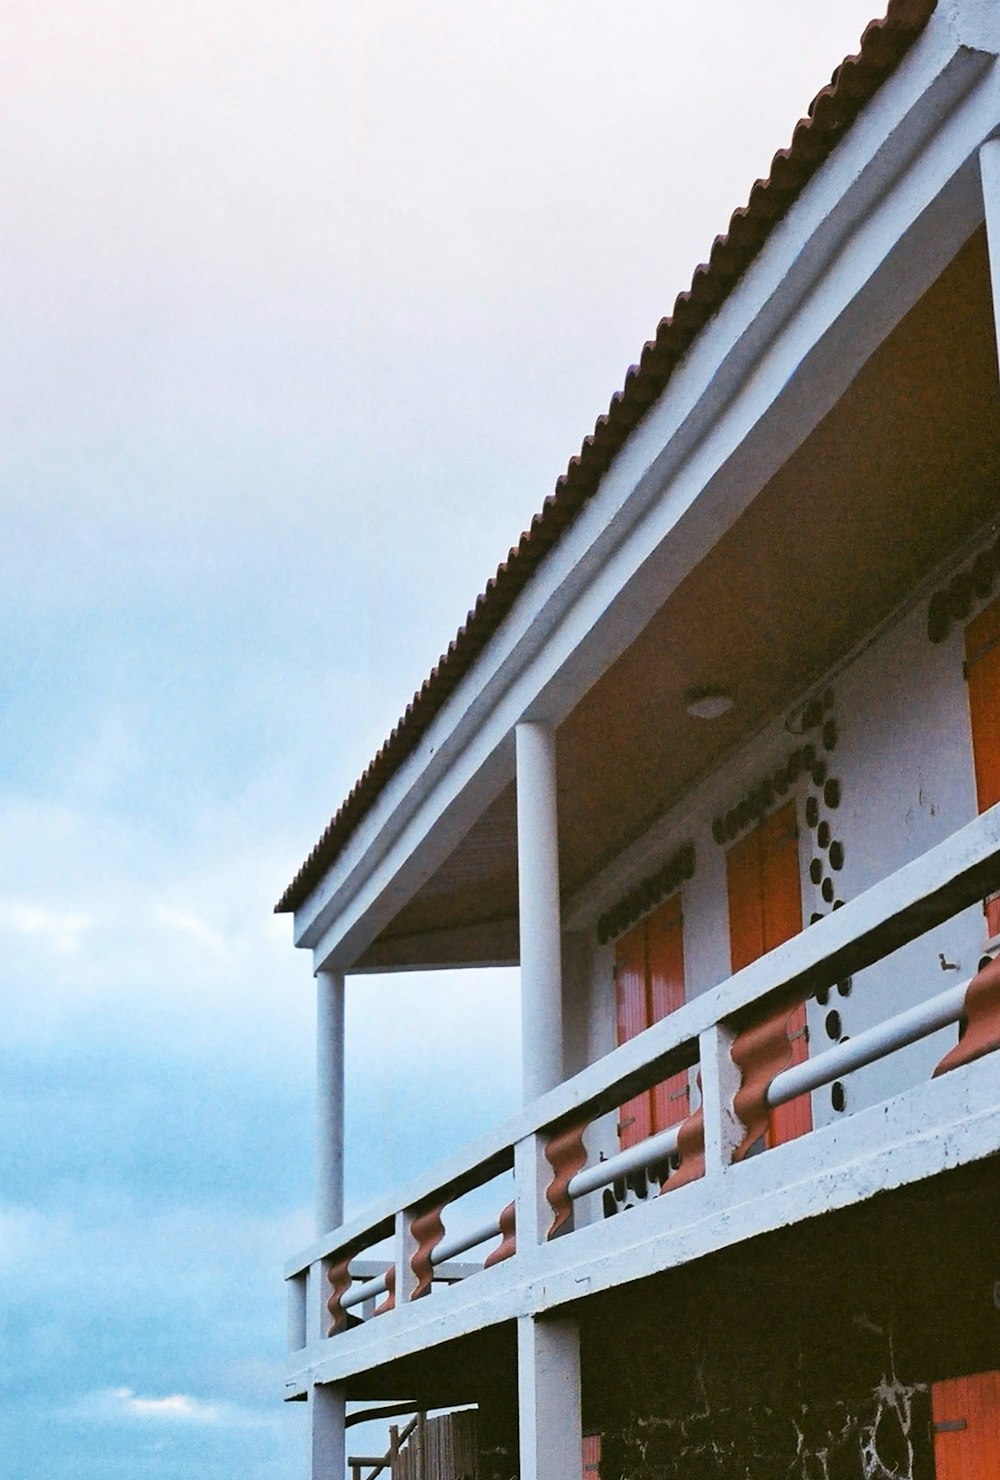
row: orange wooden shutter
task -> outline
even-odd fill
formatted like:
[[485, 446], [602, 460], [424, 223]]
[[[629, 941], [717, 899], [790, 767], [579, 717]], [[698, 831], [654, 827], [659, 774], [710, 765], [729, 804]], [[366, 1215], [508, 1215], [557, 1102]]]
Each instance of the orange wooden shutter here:
[[[800, 932], [802, 928], [800, 865], [795, 805], [792, 801], [761, 823], [761, 885], [764, 949], [770, 951]], [[804, 1096], [772, 1112], [767, 1140], [768, 1145], [777, 1145], [809, 1132], [812, 1128], [810, 1098]], [[806, 1011], [804, 1003], [791, 1010], [786, 1023], [786, 1031], [792, 1046], [791, 1064], [802, 1063], [807, 1058]]]
[[[646, 983], [647, 975], [645, 926], [643, 922], [622, 936], [615, 945], [615, 977], [618, 1043], [622, 1045], [650, 1025]], [[626, 1149], [651, 1134], [651, 1101], [649, 1092], [645, 1091], [622, 1106], [619, 1119], [619, 1136], [621, 1148]]]
[[598, 1434], [583, 1435], [582, 1446], [582, 1480], [600, 1480], [601, 1442], [602, 1435]]
[[[675, 895], [617, 941], [615, 963], [617, 1042], [622, 1044], [684, 1003], [683, 930], [680, 895]], [[689, 1110], [687, 1073], [680, 1073], [623, 1105], [619, 1121], [619, 1139], [623, 1149], [687, 1117]]]
[[[659, 1021], [683, 1005], [685, 997], [682, 914], [680, 895], [675, 895], [649, 916], [646, 923], [647, 961], [650, 1023]], [[687, 1072], [680, 1072], [653, 1088], [652, 1095], [652, 1129], [659, 1131], [686, 1118], [689, 1112], [689, 1085]]]
[[994, 601], [967, 627], [965, 635], [965, 652], [978, 804], [981, 812], [1000, 801], [1000, 601]]
[[[1000, 801], [1000, 600], [995, 600], [968, 625], [965, 634], [965, 658], [978, 806], [981, 813]], [[994, 898], [986, 903], [987, 933], [990, 937], [1000, 933], [1000, 899]]]
[[[739, 970], [802, 930], [800, 869], [795, 804], [792, 800], [757, 826], [727, 853], [727, 882], [730, 924], [730, 950], [732, 971]], [[812, 1128], [810, 1100], [806, 1096], [772, 1112], [766, 1142], [771, 1147], [806, 1133]], [[787, 1017], [786, 1028], [792, 1047], [791, 1063], [801, 1063], [807, 1055], [805, 1006], [800, 1004]]]
[[729, 911], [731, 968], [735, 972], [758, 959], [765, 951], [763, 932], [763, 905], [761, 893], [760, 838], [758, 830], [754, 829], [736, 844], [727, 854], [727, 884]]
[[934, 1432], [935, 1468], [937, 1480], [996, 1480], [1000, 1473], [1000, 1372], [989, 1372], [932, 1383], [932, 1413]]

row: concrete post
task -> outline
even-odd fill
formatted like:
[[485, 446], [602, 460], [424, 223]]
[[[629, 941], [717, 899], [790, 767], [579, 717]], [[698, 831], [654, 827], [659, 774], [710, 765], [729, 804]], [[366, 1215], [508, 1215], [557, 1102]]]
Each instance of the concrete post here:
[[714, 1024], [699, 1035], [699, 1049], [705, 1144], [705, 1168], [707, 1177], [715, 1177], [726, 1171], [731, 1164], [733, 1152], [746, 1134], [735, 1112], [733, 1103], [741, 1082], [740, 1072], [730, 1056], [734, 1035], [724, 1024]]
[[518, 1377], [520, 1480], [579, 1480], [581, 1468], [582, 1434], [578, 1324], [573, 1319], [524, 1316], [518, 1318]]
[[995, 137], [986, 141], [981, 147], [979, 155], [980, 171], [984, 202], [997, 344], [1000, 358], [1000, 137]]
[[310, 1417], [310, 1480], [344, 1480], [346, 1461], [345, 1422], [346, 1404], [343, 1386], [335, 1384], [317, 1384], [310, 1389], [309, 1403]]
[[342, 1226], [344, 1202], [344, 980], [343, 974], [320, 971], [317, 976], [317, 1234], [322, 1235]]
[[523, 721], [516, 728], [518, 850], [523, 1089], [525, 1105], [558, 1084], [563, 1077], [561, 956], [555, 740], [552, 725]]
[[552, 1218], [552, 1211], [546, 1199], [546, 1190], [552, 1178], [552, 1170], [544, 1156], [545, 1136], [532, 1134], [515, 1144], [515, 1165], [514, 1169], [517, 1247], [518, 1260], [525, 1261], [532, 1258], [534, 1251], [545, 1242], [547, 1230]]
[[296, 1276], [286, 1282], [288, 1329], [287, 1343], [289, 1352], [296, 1352], [305, 1347], [307, 1343], [308, 1299], [308, 1272]]

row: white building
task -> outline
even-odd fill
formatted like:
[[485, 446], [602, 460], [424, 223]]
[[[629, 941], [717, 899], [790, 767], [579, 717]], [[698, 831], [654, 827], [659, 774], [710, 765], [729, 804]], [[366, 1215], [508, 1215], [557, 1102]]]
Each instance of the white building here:
[[[321, 1174], [318, 1238], [288, 1265], [292, 1328], [287, 1396], [310, 1402], [314, 1480], [341, 1480], [347, 1399], [437, 1408], [478, 1403], [482, 1479], [578, 1480], [582, 1461], [610, 1480], [1000, 1476], [1000, 1055], [1000, 969], [988, 965], [1000, 939], [1000, 665], [1000, 62], [1000, 3], [981, 0], [896, 0], [819, 97], [632, 369], [617, 397], [281, 900], [318, 974]], [[522, 982], [524, 1107], [514, 1120], [342, 1227], [342, 997], [351, 972], [519, 962]], [[469, 1219], [462, 1199], [495, 1179], [496, 1217]]]

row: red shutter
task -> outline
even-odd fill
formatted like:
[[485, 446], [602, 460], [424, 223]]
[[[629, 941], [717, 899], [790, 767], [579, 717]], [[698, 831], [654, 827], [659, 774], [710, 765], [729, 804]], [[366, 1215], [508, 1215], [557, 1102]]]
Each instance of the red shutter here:
[[598, 1434], [583, 1435], [582, 1444], [582, 1480], [600, 1480], [601, 1442], [602, 1435]]
[[[615, 971], [618, 1044], [625, 1042], [684, 1003], [684, 984], [683, 931], [680, 896], [676, 894], [621, 938], [616, 944]], [[629, 1101], [620, 1111], [619, 1138], [623, 1149], [685, 1118], [689, 1112], [687, 1073], [680, 1073]]]
[[[995, 600], [968, 625], [965, 634], [965, 654], [978, 807], [981, 813], [1000, 801], [1000, 600]], [[1000, 899], [994, 898], [986, 903], [987, 933], [990, 937], [1000, 933]]]
[[[651, 1022], [659, 1021], [683, 1005], [685, 998], [683, 940], [683, 930], [680, 895], [675, 895], [648, 917], [646, 924], [648, 987]], [[659, 1131], [686, 1118], [689, 1112], [689, 1084], [687, 1072], [680, 1072], [655, 1087], [652, 1092], [652, 1129]]]
[[984, 811], [1000, 800], [1000, 668], [1000, 601], [994, 601], [967, 627], [965, 635], [965, 651], [978, 803], [980, 811]]
[[731, 969], [736, 972], [760, 957], [765, 951], [763, 932], [763, 904], [761, 894], [760, 829], [754, 829], [727, 853], [727, 883], [729, 914]]
[[1000, 1473], [1000, 1372], [989, 1372], [949, 1380], [932, 1384], [932, 1413], [934, 1432], [935, 1468], [937, 1480], [996, 1480]]
[[[617, 1039], [619, 1044], [628, 1041], [649, 1025], [649, 1016], [646, 981], [647, 975], [645, 926], [643, 922], [621, 937], [616, 944], [615, 959], [615, 977], [617, 1020]], [[620, 1111], [619, 1124], [620, 1145], [624, 1150], [651, 1134], [651, 1103], [649, 1091], [645, 1091], [628, 1102]]]
[[[727, 853], [727, 883], [729, 907], [731, 966], [735, 972], [802, 931], [800, 868], [795, 804], [793, 800], [759, 824]], [[810, 1100], [807, 1095], [771, 1113], [767, 1145], [778, 1145], [812, 1129]], [[805, 1006], [800, 1004], [788, 1015], [786, 1030], [792, 1046], [792, 1063], [801, 1063], [807, 1055]]]

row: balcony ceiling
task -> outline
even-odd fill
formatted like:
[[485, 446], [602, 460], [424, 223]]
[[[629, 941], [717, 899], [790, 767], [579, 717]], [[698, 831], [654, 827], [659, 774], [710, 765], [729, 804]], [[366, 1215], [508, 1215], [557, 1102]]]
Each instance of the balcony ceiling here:
[[[747, 736], [806, 690], [954, 549], [1000, 511], [1000, 426], [997, 361], [984, 230], [979, 230], [863, 368], [843, 397], [717, 544], [666, 601], [631, 647], [599, 678], [559, 729], [560, 853], [564, 893], [573, 894]], [[362, 967], [482, 959], [474, 927], [491, 943], [486, 958], [516, 960], [516, 835], [513, 785], [486, 811], [449, 858], [357, 964]], [[732, 713], [709, 725], [687, 717], [684, 692], [704, 684], [725, 688], [737, 699]], [[443, 952], [441, 933], [466, 927]]]

